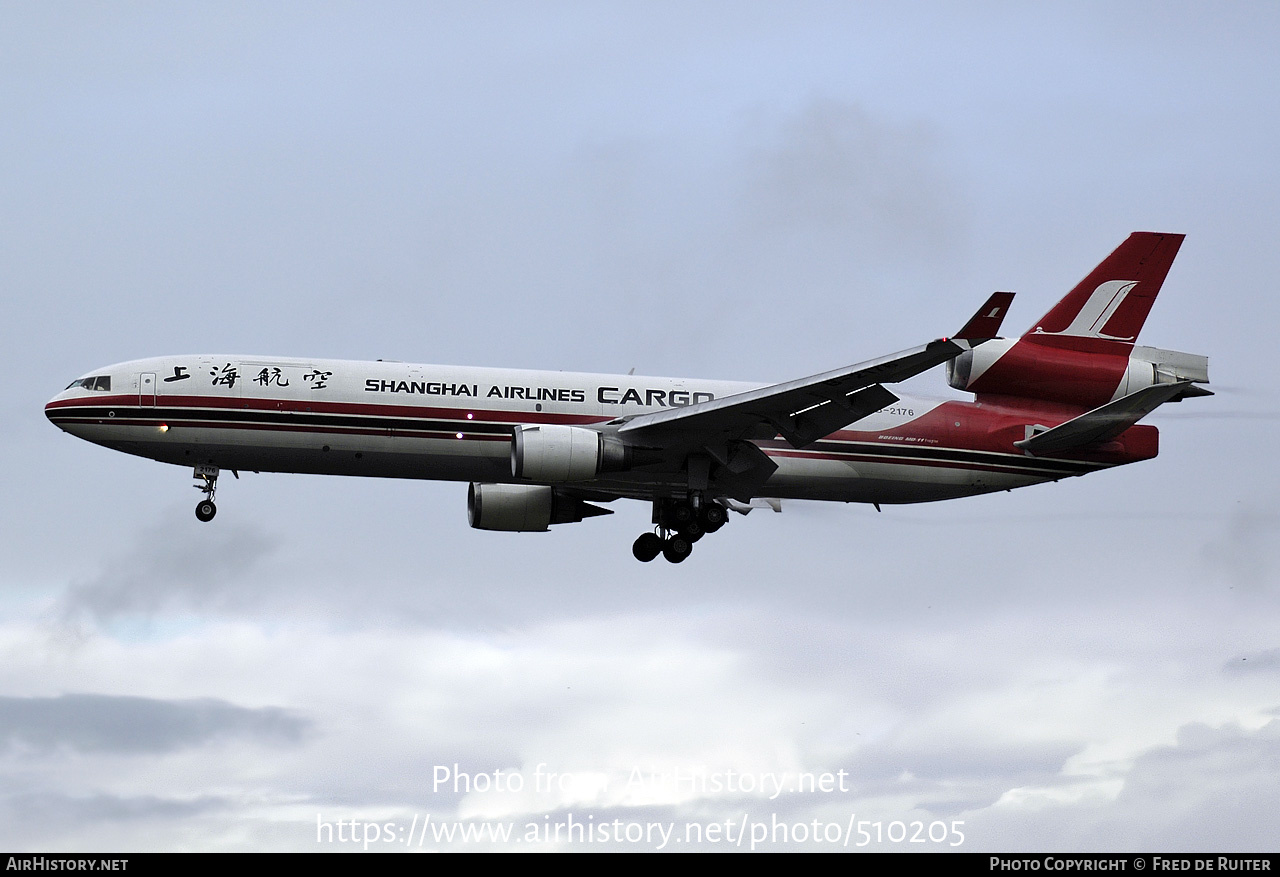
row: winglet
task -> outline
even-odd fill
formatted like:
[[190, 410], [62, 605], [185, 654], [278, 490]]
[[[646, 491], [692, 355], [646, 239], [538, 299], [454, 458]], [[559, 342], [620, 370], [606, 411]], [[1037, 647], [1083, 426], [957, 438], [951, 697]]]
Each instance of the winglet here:
[[984, 341], [998, 337], [1002, 322], [1014, 297], [1014, 292], [995, 292], [973, 316], [960, 331], [953, 336], [953, 340]]

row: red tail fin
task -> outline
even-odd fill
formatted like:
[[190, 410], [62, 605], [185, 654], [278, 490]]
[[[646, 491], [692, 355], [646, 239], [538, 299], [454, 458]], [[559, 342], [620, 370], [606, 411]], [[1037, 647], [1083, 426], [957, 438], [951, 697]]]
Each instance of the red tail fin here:
[[[1097, 407], [1114, 399], [1131, 367], [1135, 340], [1170, 269], [1185, 235], [1135, 232], [1018, 340], [993, 340], [959, 356], [949, 368], [950, 385], [980, 395], [1006, 395]], [[1154, 361], [1138, 356], [1134, 375], [1146, 375], [1146, 384], [1157, 382]], [[1134, 392], [1144, 384], [1141, 378], [1138, 386], [1125, 382], [1123, 392]]]
[[1180, 234], [1135, 232], [1100, 264], [1023, 336], [1024, 340], [1045, 345], [1092, 352], [1117, 352], [1132, 346], [1146, 319], [1185, 236]]

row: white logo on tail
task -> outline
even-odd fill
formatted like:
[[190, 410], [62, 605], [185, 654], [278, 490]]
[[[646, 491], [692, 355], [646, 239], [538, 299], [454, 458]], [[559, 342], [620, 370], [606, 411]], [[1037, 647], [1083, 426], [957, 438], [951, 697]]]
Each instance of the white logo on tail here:
[[1130, 280], [1111, 280], [1103, 283], [1097, 287], [1075, 317], [1069, 326], [1059, 332], [1045, 334], [1054, 334], [1102, 338], [1111, 340], [1132, 341], [1136, 336], [1123, 337], [1107, 335], [1102, 332], [1103, 328], [1138, 282]]

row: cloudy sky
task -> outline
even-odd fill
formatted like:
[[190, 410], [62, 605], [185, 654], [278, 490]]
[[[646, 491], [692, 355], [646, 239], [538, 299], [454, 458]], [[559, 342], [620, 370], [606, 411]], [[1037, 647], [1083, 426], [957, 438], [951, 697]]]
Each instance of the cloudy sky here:
[[[1280, 480], [1273, 353], [1280, 265], [1280, 9], [1273, 3], [876, 4], [816, 3], [101, 4], [13, 2], [0, 6], [0, 269], [4, 288], [0, 628], [0, 848], [38, 850], [351, 850], [352, 821], [375, 848], [586, 848], [587, 840], [546, 838], [546, 827], [577, 820], [594, 848], [659, 849], [653, 826], [676, 826], [666, 849], [725, 848], [726, 840], [685, 838], [686, 826], [770, 826], [760, 849], [831, 848], [826, 828], [868, 822], [872, 848], [969, 850], [1274, 850], [1280, 795]], [[1007, 329], [1020, 332], [1134, 229], [1189, 235], [1142, 336], [1145, 343], [1209, 355], [1216, 396], [1162, 409], [1159, 459], [1084, 479], [932, 506], [874, 509], [799, 503], [734, 520], [682, 565], [635, 563], [628, 546], [649, 520], [642, 504], [541, 535], [470, 531], [463, 485], [267, 475], [222, 480], [217, 521], [199, 525], [187, 471], [89, 446], [51, 427], [41, 405], [74, 378], [106, 363], [167, 353], [228, 352], [781, 381], [891, 352], [954, 330], [994, 288], [1019, 291]], [[515, 831], [511, 839], [398, 841], [423, 826]], [[911, 382], [915, 393], [954, 396], [936, 372]], [[889, 826], [917, 823], [938, 840], [912, 844]], [[799, 789], [801, 775], [831, 780], [829, 789]]]

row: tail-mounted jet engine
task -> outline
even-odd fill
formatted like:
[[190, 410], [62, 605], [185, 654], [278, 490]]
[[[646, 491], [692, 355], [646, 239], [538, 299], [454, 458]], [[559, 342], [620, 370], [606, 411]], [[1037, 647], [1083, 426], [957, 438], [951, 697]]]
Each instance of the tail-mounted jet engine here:
[[484, 530], [527, 532], [543, 532], [552, 524], [581, 522], [586, 517], [611, 514], [611, 510], [598, 507], [548, 486], [536, 485], [515, 485], [488, 483], [471, 483], [468, 494], [468, 518], [471, 527]]
[[537, 482], [569, 482], [589, 480], [604, 472], [623, 471], [632, 467], [632, 448], [617, 438], [588, 428], [551, 424], [516, 426], [511, 454], [512, 473], [514, 477]]
[[[1097, 406], [1153, 385], [1187, 381], [1208, 382], [1208, 359], [1204, 356], [1141, 346], [1114, 353], [1080, 351], [1045, 342], [1029, 342], [1025, 339], [997, 339], [965, 352], [946, 364], [950, 387], [979, 394], [1005, 395], [1092, 406]], [[1207, 395], [1209, 391], [1190, 386], [1184, 395]]]

